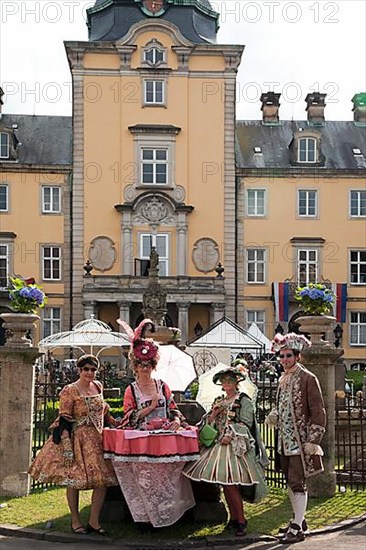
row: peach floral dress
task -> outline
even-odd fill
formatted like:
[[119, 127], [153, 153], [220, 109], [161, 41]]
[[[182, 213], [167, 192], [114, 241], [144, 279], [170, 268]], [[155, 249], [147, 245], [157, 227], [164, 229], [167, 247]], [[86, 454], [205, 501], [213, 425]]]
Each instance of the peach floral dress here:
[[93, 489], [97, 487], [118, 485], [111, 462], [103, 458], [102, 434], [105, 415], [113, 423], [114, 419], [108, 414], [109, 405], [104, 402], [101, 382], [94, 381], [99, 391], [98, 395], [86, 396], [81, 396], [78, 386], [74, 383], [64, 387], [60, 395], [60, 401], [59, 416], [54, 423], [50, 426], [50, 430], [57, 427], [61, 416], [73, 424], [71, 439], [73, 444], [74, 458], [71, 465], [65, 464], [62, 443], [55, 444], [51, 436], [36, 456], [29, 469], [29, 474], [35, 479], [44, 483], [52, 483], [77, 489]]

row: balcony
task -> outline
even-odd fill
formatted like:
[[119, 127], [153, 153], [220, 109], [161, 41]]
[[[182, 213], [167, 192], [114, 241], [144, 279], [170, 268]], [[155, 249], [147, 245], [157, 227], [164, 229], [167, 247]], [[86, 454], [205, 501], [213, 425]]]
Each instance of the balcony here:
[[[148, 277], [144, 276], [138, 276], [124, 275], [120, 276], [96, 275], [97, 276], [89, 275], [84, 278], [83, 293], [84, 299], [92, 299], [102, 301], [120, 300], [137, 301], [141, 301], [141, 296], [148, 284]], [[199, 301], [204, 302], [216, 301], [220, 302], [225, 300], [225, 281], [224, 277], [199, 277], [177, 276], [168, 276], [166, 277], [159, 277], [159, 281], [162, 286], [167, 292], [167, 300], [175, 302], [178, 299], [186, 298], [193, 302]]]

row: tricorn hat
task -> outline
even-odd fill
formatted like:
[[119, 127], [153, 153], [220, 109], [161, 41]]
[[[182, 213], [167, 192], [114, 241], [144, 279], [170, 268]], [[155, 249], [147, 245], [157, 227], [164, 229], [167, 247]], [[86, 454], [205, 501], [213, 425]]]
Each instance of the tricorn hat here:
[[272, 345], [271, 352], [278, 352], [284, 349], [291, 349], [301, 351], [305, 347], [311, 347], [311, 342], [305, 336], [297, 334], [292, 332], [285, 335], [280, 334], [282, 333], [277, 333], [272, 341]]

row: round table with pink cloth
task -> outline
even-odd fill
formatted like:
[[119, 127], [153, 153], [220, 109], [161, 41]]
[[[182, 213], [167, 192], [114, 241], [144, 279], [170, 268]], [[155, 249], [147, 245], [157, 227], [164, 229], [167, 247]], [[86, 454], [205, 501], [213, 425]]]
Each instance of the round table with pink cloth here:
[[133, 518], [135, 522], [150, 523], [155, 527], [160, 527], [172, 525], [190, 508], [194, 506], [195, 502], [190, 482], [181, 472], [186, 463], [200, 459], [198, 437], [198, 433], [195, 427], [175, 432], [160, 430], [147, 431], [127, 429], [104, 429], [103, 434], [104, 457], [111, 460], [122, 491]]

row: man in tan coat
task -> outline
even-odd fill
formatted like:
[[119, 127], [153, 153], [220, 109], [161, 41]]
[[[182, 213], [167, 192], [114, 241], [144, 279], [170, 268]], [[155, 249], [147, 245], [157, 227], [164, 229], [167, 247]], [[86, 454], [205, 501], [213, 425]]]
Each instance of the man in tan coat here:
[[300, 353], [304, 346], [310, 346], [311, 342], [301, 335], [290, 333], [284, 336], [277, 333], [272, 343], [272, 350], [278, 353], [279, 359], [284, 371], [279, 380], [276, 402], [276, 410], [271, 412], [266, 423], [276, 426], [276, 452], [279, 456], [280, 467], [284, 474], [288, 485], [288, 494], [293, 510], [293, 520], [285, 530], [284, 538], [279, 539], [281, 543], [288, 544], [303, 541], [305, 537], [306, 523], [304, 517], [307, 505], [306, 478], [310, 477], [323, 471], [322, 458], [323, 452], [320, 446], [321, 440], [325, 431], [326, 419], [323, 399], [319, 383], [316, 376], [299, 363]]

